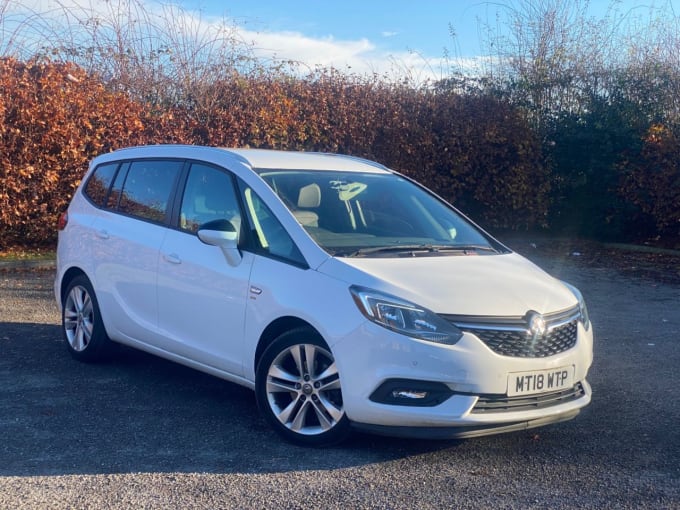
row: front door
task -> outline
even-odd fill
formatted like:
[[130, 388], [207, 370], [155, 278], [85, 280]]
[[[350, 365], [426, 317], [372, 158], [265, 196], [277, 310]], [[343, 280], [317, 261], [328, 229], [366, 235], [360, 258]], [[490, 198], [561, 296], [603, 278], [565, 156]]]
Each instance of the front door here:
[[243, 252], [243, 259], [236, 267], [230, 266], [219, 247], [207, 245], [200, 241], [196, 234], [201, 224], [218, 219], [230, 220], [238, 232], [241, 226], [241, 214], [232, 176], [223, 169], [195, 162], [190, 168], [181, 203], [178, 229], [168, 231], [160, 248], [158, 278], [159, 328], [168, 345], [160, 347], [200, 363], [239, 376], [244, 372], [242, 366], [245, 312], [248, 295], [248, 284], [253, 257], [251, 253]]

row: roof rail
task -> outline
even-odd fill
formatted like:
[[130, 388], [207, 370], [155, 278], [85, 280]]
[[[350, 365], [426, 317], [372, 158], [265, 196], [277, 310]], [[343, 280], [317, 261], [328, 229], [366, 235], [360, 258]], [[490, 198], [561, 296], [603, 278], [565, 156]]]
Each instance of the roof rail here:
[[351, 155], [331, 153], [321, 152], [310, 152], [307, 154], [315, 154], [324, 156], [346, 158], [344, 159], [349, 159], [383, 170], [390, 171], [390, 169], [384, 165], [375, 161], [360, 157]]

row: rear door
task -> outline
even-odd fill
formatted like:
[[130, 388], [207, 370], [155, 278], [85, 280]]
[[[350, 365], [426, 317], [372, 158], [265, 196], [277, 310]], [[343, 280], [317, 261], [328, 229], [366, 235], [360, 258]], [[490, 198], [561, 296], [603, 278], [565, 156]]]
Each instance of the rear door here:
[[91, 227], [92, 257], [96, 264], [94, 270], [97, 292], [108, 331], [117, 337], [125, 337], [152, 344], [157, 333], [158, 311], [156, 280], [159, 248], [166, 233], [172, 193], [184, 163], [180, 160], [149, 159], [121, 163], [109, 195], [105, 199], [101, 213], [97, 215]]

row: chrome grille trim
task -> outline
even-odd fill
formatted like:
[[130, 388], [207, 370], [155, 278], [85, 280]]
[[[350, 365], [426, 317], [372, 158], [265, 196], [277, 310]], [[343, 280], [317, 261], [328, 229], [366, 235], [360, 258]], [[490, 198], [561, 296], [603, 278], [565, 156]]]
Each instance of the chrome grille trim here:
[[[460, 315], [440, 314], [440, 316], [459, 327], [463, 327], [467, 329], [491, 329], [513, 331], [527, 331], [527, 324], [524, 316], [466, 316]], [[578, 320], [580, 313], [578, 306], [552, 313], [542, 314], [549, 328], [554, 328], [568, 323], [574, 320]]]
[[553, 313], [543, 315], [546, 325], [546, 333], [536, 338], [529, 329], [526, 317], [492, 317], [440, 315], [445, 319], [452, 323], [461, 330], [475, 335], [491, 349], [498, 354], [511, 357], [530, 358], [539, 358], [552, 356], [565, 351], [575, 346], [577, 339], [577, 323], [580, 318], [580, 309], [576, 306], [571, 308]]
[[580, 381], [571, 388], [555, 392], [524, 396], [512, 397], [508, 397], [504, 395], [481, 395], [471, 411], [472, 414], [495, 413], [523, 411], [541, 409], [559, 405], [569, 402], [577, 400], [585, 396], [585, 390]]

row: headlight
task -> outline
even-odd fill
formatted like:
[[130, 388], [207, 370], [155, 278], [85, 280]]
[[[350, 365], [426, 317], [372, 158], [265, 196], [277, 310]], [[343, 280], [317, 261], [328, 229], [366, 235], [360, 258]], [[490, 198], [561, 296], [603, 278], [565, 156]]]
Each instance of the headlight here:
[[410, 337], [440, 344], [453, 345], [462, 337], [462, 332], [452, 324], [432, 312], [417, 305], [383, 293], [357, 286], [351, 286], [350, 291], [359, 310], [371, 321], [393, 331]]
[[577, 299], [580, 313], [580, 319], [585, 329], [588, 330], [590, 326], [590, 321], [588, 311], [583, 297], [581, 293], [577, 288], [570, 284], [562, 281], [574, 295]]

